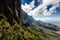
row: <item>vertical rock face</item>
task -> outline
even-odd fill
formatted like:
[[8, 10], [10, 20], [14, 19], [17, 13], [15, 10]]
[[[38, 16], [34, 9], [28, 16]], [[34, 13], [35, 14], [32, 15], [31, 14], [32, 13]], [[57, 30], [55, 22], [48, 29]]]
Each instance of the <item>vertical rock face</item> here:
[[32, 22], [34, 21], [33, 17], [28, 15], [27, 13], [22, 10], [21, 13], [22, 11], [22, 24], [27, 24], [27, 25]]
[[26, 24], [28, 22], [27, 18], [28, 20], [28, 16], [27, 13], [25, 13], [22, 9], [22, 24]]
[[0, 14], [3, 14], [10, 23], [10, 24], [14, 24], [13, 18], [17, 23], [21, 24], [21, 13], [22, 15], [21, 10], [21, 0], [0, 0], [0, 9], [1, 7], [0, 11], [1, 10]]

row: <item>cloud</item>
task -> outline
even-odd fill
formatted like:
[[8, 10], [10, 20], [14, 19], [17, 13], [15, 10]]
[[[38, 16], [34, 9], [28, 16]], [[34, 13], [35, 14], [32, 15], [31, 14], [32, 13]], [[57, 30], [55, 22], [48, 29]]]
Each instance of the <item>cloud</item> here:
[[[31, 3], [29, 4], [22, 5], [22, 9], [30, 15], [32, 16], [36, 16], [42, 14], [46, 15], [44, 16], [49, 16], [54, 12], [55, 12], [57, 7], [59, 7], [60, 3], [59, 5], [60, 0], [42, 0], [42, 3], [38, 6], [35, 8], [33, 7], [35, 7], [34, 4], [35, 0], [31, 1], [33, 2], [29, 2]], [[48, 5], [52, 5], [52, 6], [49, 10], [48, 12], [47, 7]], [[31, 9], [34, 8], [33, 10]], [[39, 1], [40, 0], [38, 0], [38, 1]]]
[[45, 22], [52, 21], [57, 21], [55, 22], [60, 21], [60, 18], [54, 18], [48, 17], [50, 18], [46, 17], [48, 18], [36, 18], [34, 19], [40, 20]]
[[35, 20], [38, 20], [36, 21], [40, 20], [44, 22], [46, 21], [50, 21], [54, 18], [47, 18], [49, 17], [43, 18], [45, 17], [41, 18], [36, 18], [35, 16]]
[[34, 2], [36, 1], [32, 1], [31, 3], [30, 1], [30, 4], [25, 3], [25, 5], [21, 4], [22, 9], [27, 13], [28, 13], [29, 16], [30, 14], [30, 12], [33, 7], [34, 7]]
[[58, 24], [60, 24], [60, 18], [50, 18], [46, 17], [48, 18], [36, 18], [34, 19], [38, 21], [39, 20], [40, 20], [47, 23]]

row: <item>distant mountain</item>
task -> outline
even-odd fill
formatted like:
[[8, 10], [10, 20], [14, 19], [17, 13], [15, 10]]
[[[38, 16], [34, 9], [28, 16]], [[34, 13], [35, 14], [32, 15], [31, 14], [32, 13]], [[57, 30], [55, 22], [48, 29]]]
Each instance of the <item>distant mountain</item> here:
[[53, 24], [47, 23], [45, 23], [39, 20], [38, 22], [37, 20], [37, 23], [38, 25], [50, 30], [58, 31], [59, 30], [58, 26]]
[[22, 10], [22, 24], [26, 25], [27, 23], [27, 25], [35, 21], [32, 16], [30, 16], [25, 12]]
[[22, 10], [23, 18], [23, 24], [26, 25], [30, 24], [29, 25], [31, 24], [35, 24], [44, 28], [55, 31], [58, 31], [59, 29], [56, 25], [48, 23], [45, 23], [39, 20], [39, 21], [34, 20], [34, 18], [33, 17], [28, 15], [27, 13]]

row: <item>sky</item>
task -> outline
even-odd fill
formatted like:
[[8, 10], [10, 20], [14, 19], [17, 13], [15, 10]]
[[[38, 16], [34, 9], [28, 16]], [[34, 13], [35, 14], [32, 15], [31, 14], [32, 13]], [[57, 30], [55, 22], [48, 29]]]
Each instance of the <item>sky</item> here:
[[49, 23], [56, 24], [60, 24], [60, 0], [21, 0], [21, 6], [24, 11], [29, 15], [32, 16], [35, 20], [39, 20]]

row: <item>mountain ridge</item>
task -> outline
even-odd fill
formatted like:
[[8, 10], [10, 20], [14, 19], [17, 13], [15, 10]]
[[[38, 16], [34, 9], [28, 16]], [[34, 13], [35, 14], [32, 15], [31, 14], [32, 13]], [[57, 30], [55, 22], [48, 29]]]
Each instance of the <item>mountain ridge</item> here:
[[[38, 21], [34, 20], [34, 18], [32, 16], [29, 16], [27, 13], [22, 10], [22, 13], [24, 14], [23, 16], [25, 17], [22, 19], [25, 20], [27, 24], [26, 25], [30, 24], [30, 23], [34, 23], [37, 24], [38, 26], [42, 26], [42, 27], [50, 30], [58, 31], [59, 29], [57, 25], [51, 24], [50, 23], [46, 23], [41, 21], [41, 20], [38, 20]], [[27, 14], [25, 15], [25, 14]], [[24, 19], [25, 18], [25, 19]]]

